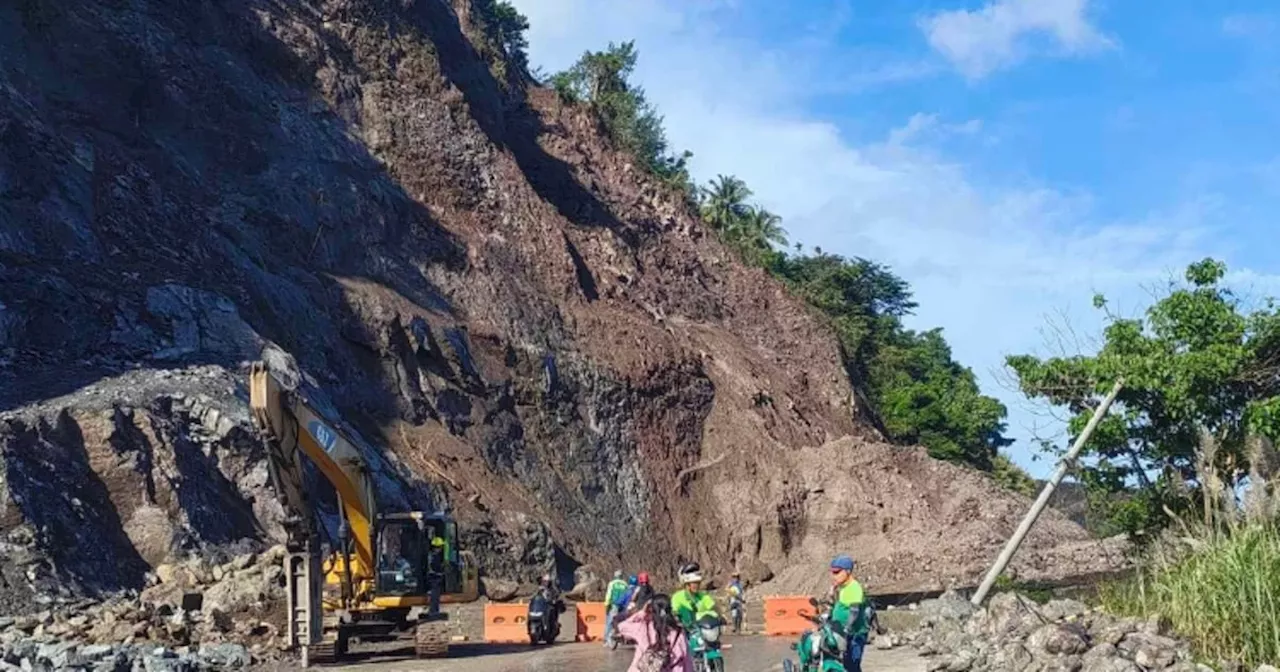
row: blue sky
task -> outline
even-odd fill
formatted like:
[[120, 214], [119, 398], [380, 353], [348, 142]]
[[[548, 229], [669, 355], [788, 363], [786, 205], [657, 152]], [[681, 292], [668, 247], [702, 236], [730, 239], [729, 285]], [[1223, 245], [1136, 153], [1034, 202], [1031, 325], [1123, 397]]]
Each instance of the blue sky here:
[[585, 50], [635, 38], [641, 56], [636, 78], [664, 115], [673, 147], [694, 151], [693, 169], [700, 182], [722, 172], [744, 178], [762, 203], [782, 216], [793, 241], [887, 263], [912, 284], [920, 305], [911, 327], [943, 327], [958, 360], [976, 370], [984, 389], [1009, 405], [1013, 459], [1043, 477], [1053, 465], [1031, 459], [1030, 436], [1061, 437], [1053, 411], [1030, 404], [1015, 391], [1002, 367], [1005, 354], [1088, 352], [1100, 323], [1090, 304], [1093, 292], [1104, 292], [1121, 312], [1136, 313], [1150, 301], [1150, 291], [1205, 255], [1227, 260], [1237, 288], [1254, 296], [1280, 294], [1280, 258], [1275, 231], [1280, 192], [1280, 8], [1269, 2], [1041, 0], [512, 0], [530, 19], [531, 61], [551, 72], [566, 67]]

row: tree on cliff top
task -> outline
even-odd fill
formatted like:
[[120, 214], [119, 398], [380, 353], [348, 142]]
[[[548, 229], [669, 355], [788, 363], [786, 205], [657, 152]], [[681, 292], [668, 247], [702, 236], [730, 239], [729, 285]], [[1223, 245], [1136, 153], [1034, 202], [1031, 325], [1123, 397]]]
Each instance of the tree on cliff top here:
[[610, 43], [604, 51], [588, 51], [570, 68], [551, 77], [549, 81], [565, 102], [590, 104], [615, 145], [635, 157], [648, 171], [692, 194], [686, 163], [692, 155], [686, 151], [677, 156], [671, 153], [663, 125], [663, 119], [647, 100], [642, 88], [630, 83], [629, 79], [636, 65], [638, 55], [633, 40], [619, 44]]
[[1147, 533], [1168, 524], [1165, 508], [1179, 514], [1215, 496], [1233, 493], [1249, 473], [1251, 461], [1247, 438], [1251, 431], [1272, 440], [1280, 435], [1280, 313], [1271, 301], [1251, 311], [1223, 283], [1226, 264], [1207, 258], [1186, 268], [1185, 283], [1175, 284], [1139, 318], [1123, 318], [1108, 312], [1105, 297], [1095, 296], [1095, 307], [1107, 312], [1103, 344], [1094, 355], [1040, 358], [1029, 355], [1010, 356], [1007, 361], [1025, 395], [1069, 410], [1071, 434], [1081, 431], [1093, 408], [1117, 378], [1124, 376], [1125, 385], [1112, 409], [1087, 443], [1080, 469], [1082, 480], [1096, 497], [1107, 504], [1116, 531]]
[[883, 265], [864, 259], [849, 259], [815, 250], [814, 255], [786, 254], [787, 237], [780, 217], [750, 200], [753, 193], [741, 179], [723, 174], [700, 189], [691, 184], [686, 163], [691, 154], [671, 155], [659, 113], [647, 102], [643, 90], [629, 82], [639, 56], [631, 40], [599, 51], [587, 51], [572, 67], [548, 79], [565, 103], [590, 105], [615, 145], [638, 159], [651, 173], [682, 189], [705, 221], [746, 263], [766, 269], [830, 319], [841, 344], [846, 367], [854, 379], [864, 382], [891, 441], [924, 444], [934, 457], [964, 462], [997, 474], [1001, 481], [1020, 490], [1030, 480], [1008, 461], [998, 461], [998, 449], [1011, 443], [1003, 438], [1005, 409], [997, 400], [981, 394], [972, 371], [957, 364], [939, 330], [918, 333], [905, 329], [900, 320], [915, 307], [908, 284]]

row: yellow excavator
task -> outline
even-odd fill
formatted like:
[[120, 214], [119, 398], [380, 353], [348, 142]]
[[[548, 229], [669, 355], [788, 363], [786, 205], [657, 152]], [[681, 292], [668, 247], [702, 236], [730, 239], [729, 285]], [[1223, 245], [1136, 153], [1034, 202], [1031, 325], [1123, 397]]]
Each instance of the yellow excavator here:
[[[447, 657], [449, 638], [447, 614], [438, 610], [440, 603], [472, 601], [478, 598], [478, 574], [473, 557], [460, 550], [456, 523], [444, 513], [379, 511], [372, 476], [359, 448], [333, 423], [326, 421], [299, 390], [286, 389], [262, 361], [251, 364], [249, 383], [251, 416], [266, 448], [272, 484], [286, 512], [287, 554], [285, 560], [289, 644], [300, 651], [303, 668], [314, 662], [334, 662], [346, 654], [353, 638], [362, 642], [412, 640], [417, 657]], [[336, 491], [339, 517], [337, 540], [328, 544], [328, 556], [322, 558], [325, 548], [313, 504], [315, 498], [304, 477], [304, 460], [309, 460]]]

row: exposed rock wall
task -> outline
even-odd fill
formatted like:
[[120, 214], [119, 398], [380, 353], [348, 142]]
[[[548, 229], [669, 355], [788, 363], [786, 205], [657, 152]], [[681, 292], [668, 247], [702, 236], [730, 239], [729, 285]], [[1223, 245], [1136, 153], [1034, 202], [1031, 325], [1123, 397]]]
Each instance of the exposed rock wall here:
[[[96, 588], [139, 587], [146, 569], [175, 556], [230, 543], [263, 544], [276, 534], [279, 514], [244, 415], [244, 361], [268, 354], [277, 369], [312, 389], [329, 414], [366, 439], [385, 507], [452, 505], [488, 573], [526, 581], [554, 563], [565, 577], [580, 565], [646, 567], [663, 576], [688, 557], [719, 573], [739, 564], [764, 577], [799, 563], [810, 573], [824, 553], [853, 544], [882, 559], [958, 525], [982, 529], [945, 548], [970, 558], [984, 554], [1024, 501], [984, 485], [953, 500], [949, 483], [987, 483], [970, 472], [876, 444], [829, 328], [761, 271], [742, 267], [673, 196], [608, 146], [588, 113], [562, 107], [550, 91], [498, 79], [470, 41], [465, 2], [364, 0], [239, 0], [187, 3], [98, 1], [0, 4], [0, 408], [10, 409], [0, 433], [6, 492], [0, 530], [46, 556], [52, 570]], [[1031, 547], [1086, 539], [1080, 529], [1052, 515]], [[936, 580], [935, 569], [914, 561], [883, 571], [899, 586]], [[896, 469], [888, 483], [928, 490], [929, 508], [871, 482]], [[93, 559], [64, 550], [70, 543], [104, 549]], [[1003, 513], [983, 518], [988, 503]]]

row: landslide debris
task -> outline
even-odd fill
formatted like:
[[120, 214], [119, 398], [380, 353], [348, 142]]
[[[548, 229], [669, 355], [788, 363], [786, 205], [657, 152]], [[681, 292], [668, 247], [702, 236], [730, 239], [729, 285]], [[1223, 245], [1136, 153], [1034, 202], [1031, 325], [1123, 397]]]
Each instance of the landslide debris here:
[[1193, 662], [1189, 644], [1171, 635], [1166, 624], [1158, 619], [1144, 621], [1117, 617], [1073, 600], [1054, 599], [1042, 605], [1018, 593], [995, 594], [982, 609], [976, 609], [957, 593], [949, 593], [936, 600], [926, 600], [918, 606], [921, 628], [904, 639], [931, 658], [929, 672], [1009, 672], [1065, 670], [1085, 670], [1103, 672], [1139, 672], [1145, 670], [1169, 670], [1177, 672], [1196, 672], [1211, 669]]
[[[387, 508], [452, 508], [492, 587], [514, 593], [550, 568], [567, 584], [626, 565], [669, 577], [680, 560], [696, 559], [713, 575], [741, 566], [751, 577], [801, 589], [836, 547], [867, 559], [872, 589], [921, 587], [972, 575], [1026, 503], [971, 471], [886, 445], [868, 424], [829, 327], [763, 272], [745, 267], [704, 229], [682, 200], [611, 147], [588, 110], [563, 106], [552, 92], [495, 72], [471, 41], [470, 2], [353, 0], [237, 0], [189, 3], [91, 1], [0, 4], [0, 501], [0, 614], [26, 617], [60, 601], [134, 599], [160, 570], [221, 553], [260, 551], [279, 541], [279, 511], [245, 410], [245, 362], [262, 357], [358, 439]], [[1114, 563], [1063, 517], [1049, 514], [1025, 547], [1027, 571], [1058, 577]]]

